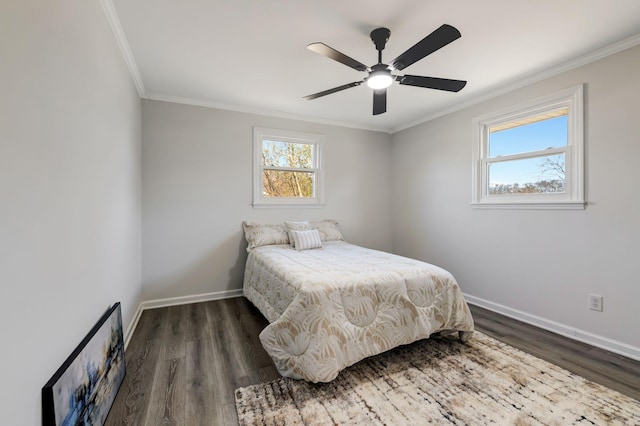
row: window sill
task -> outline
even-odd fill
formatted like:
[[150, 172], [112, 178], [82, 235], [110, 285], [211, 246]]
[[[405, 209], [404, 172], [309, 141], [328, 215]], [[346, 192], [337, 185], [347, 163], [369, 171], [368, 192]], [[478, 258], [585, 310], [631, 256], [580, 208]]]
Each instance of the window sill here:
[[564, 201], [560, 202], [556, 201], [557, 202], [479, 202], [470, 204], [473, 209], [500, 209], [523, 210], [584, 210], [586, 206], [586, 202], [582, 201]]
[[254, 203], [253, 206], [255, 208], [324, 208], [326, 204], [321, 204], [299, 203]]

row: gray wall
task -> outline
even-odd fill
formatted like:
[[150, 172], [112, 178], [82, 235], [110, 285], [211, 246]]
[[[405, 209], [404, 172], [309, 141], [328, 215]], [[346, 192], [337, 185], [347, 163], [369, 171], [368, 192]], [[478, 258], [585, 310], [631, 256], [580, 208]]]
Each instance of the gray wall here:
[[[142, 110], [143, 150], [142, 154], [143, 268], [143, 295], [145, 300], [203, 294], [241, 288], [246, 254], [241, 224], [244, 219], [265, 223], [280, 223], [284, 220], [337, 219], [347, 241], [376, 249], [391, 250], [391, 226], [389, 202], [391, 137], [387, 134], [235, 112], [155, 101], [144, 100]], [[326, 138], [324, 153], [326, 208], [252, 208], [252, 160], [253, 126], [265, 127], [324, 134]]]
[[[640, 349], [638, 306], [640, 298], [640, 280], [638, 272], [640, 229], [640, 197], [637, 190], [640, 179], [640, 46], [620, 53], [396, 134], [393, 139], [392, 164], [393, 247], [397, 253], [442, 265], [458, 278], [464, 293], [494, 304], [503, 305], [509, 312], [563, 328], [581, 337], [604, 342], [609, 339]], [[473, 117], [575, 85], [585, 83], [586, 200], [590, 201], [585, 211], [475, 210], [470, 207], [471, 195], [471, 121]], [[587, 310], [587, 293], [604, 295], [604, 313]]]
[[123, 322], [128, 325], [140, 300], [141, 289], [140, 232], [140, 102], [111, 30], [98, 1], [69, 0], [65, 2], [4, 0], [0, 17], [0, 186], [0, 321], [1, 349], [0, 423], [4, 425], [41, 425], [41, 388], [110, 305], [118, 301], [123, 302]]

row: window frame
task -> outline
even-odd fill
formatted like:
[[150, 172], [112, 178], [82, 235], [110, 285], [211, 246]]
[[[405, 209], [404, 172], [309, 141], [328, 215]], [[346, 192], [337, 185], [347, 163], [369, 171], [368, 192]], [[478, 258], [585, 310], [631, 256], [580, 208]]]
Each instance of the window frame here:
[[[584, 125], [583, 84], [581, 84], [558, 92], [477, 117], [472, 120], [473, 135], [472, 140], [472, 208], [501, 209], [585, 209], [584, 190]], [[568, 108], [567, 121], [568, 131], [567, 146], [531, 152], [506, 155], [498, 159], [489, 157], [489, 128], [556, 110]], [[489, 194], [488, 175], [489, 165], [499, 162], [540, 157], [560, 153], [565, 153], [565, 193], [527, 194]]]
[[[324, 207], [324, 181], [323, 158], [324, 135], [260, 127], [253, 127], [253, 207]], [[291, 171], [310, 172], [314, 173], [314, 197], [309, 198], [289, 197], [264, 197], [263, 192], [263, 175], [265, 169]], [[313, 146], [313, 164], [311, 169], [303, 168], [271, 167], [265, 167], [262, 163], [262, 144], [264, 139], [290, 143], [307, 144]]]

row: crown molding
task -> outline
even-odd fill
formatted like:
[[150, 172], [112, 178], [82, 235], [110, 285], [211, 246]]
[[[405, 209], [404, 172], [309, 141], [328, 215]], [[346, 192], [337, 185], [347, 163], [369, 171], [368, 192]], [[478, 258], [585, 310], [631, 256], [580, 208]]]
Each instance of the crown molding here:
[[138, 68], [113, 4], [112, 0], [99, 0], [116, 39], [135, 85], [140, 98], [161, 101], [240, 112], [309, 122], [328, 125], [366, 130], [393, 134], [494, 98], [501, 95], [596, 61], [633, 47], [640, 45], [640, 33], [628, 38], [548, 68], [520, 76], [504, 84], [497, 85], [484, 91], [470, 99], [421, 118], [392, 128], [372, 126], [322, 119], [315, 117], [294, 114], [262, 108], [250, 107], [205, 100], [154, 93], [148, 93], [145, 88]]
[[636, 46], [640, 44], [640, 34], [633, 36], [610, 45], [596, 50], [551, 67], [523, 75], [504, 84], [495, 86], [470, 99], [417, 120], [412, 121], [400, 126], [394, 128], [390, 130], [391, 134], [410, 128], [466, 108], [515, 90], [596, 61]]
[[299, 115], [267, 109], [230, 104], [212, 101], [154, 93], [147, 92], [142, 98], [144, 99], [168, 102], [210, 108], [260, 115], [279, 118], [295, 120], [334, 126], [389, 133], [389, 128], [366, 126], [352, 123], [322, 119], [316, 117]]
[[146, 92], [140, 73], [119, 19], [114, 6], [112, 0], [100, 0], [101, 5], [106, 18], [109, 23], [121, 52], [137, 90], [139, 97], [143, 98]]

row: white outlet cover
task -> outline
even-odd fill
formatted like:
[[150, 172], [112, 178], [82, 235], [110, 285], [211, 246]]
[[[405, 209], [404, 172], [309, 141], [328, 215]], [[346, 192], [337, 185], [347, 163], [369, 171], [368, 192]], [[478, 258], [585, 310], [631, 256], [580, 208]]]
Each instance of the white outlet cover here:
[[588, 303], [589, 310], [590, 309], [595, 311], [602, 312], [603, 310], [603, 297], [599, 295], [593, 294], [589, 294]]

